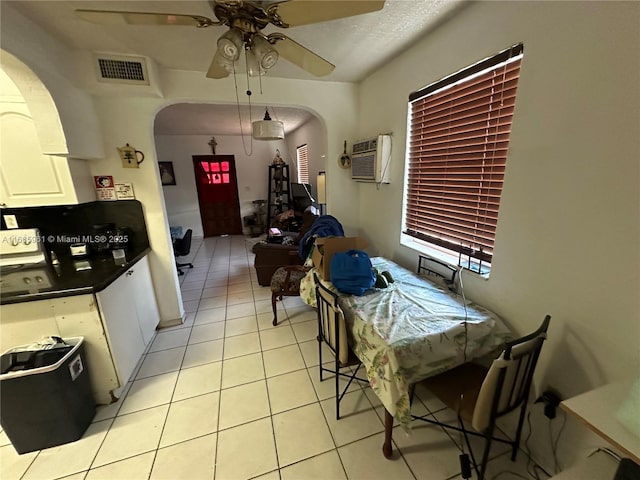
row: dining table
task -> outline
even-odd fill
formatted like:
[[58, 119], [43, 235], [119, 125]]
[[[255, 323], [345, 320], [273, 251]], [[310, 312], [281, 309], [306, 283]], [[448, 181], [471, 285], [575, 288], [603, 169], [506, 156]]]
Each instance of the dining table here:
[[[395, 419], [408, 434], [411, 430], [410, 386], [422, 380], [500, 350], [504, 343], [513, 337], [503, 320], [491, 311], [450, 290], [448, 286], [440, 277], [419, 275], [383, 257], [372, 257], [371, 264], [379, 272], [388, 271], [393, 279], [386, 288], [371, 288], [360, 296], [340, 293], [327, 279], [321, 282], [339, 294], [339, 304], [344, 312], [349, 345], [365, 367], [370, 386], [385, 408], [385, 438], [382, 451], [385, 457], [392, 457], [392, 430]], [[314, 268], [301, 281], [300, 296], [305, 303], [315, 307], [315, 285], [313, 277]]]

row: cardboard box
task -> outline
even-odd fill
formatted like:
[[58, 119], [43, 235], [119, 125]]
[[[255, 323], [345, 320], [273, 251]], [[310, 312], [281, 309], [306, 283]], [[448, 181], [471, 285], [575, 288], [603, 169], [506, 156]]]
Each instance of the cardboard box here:
[[329, 237], [325, 238], [317, 238], [312, 255], [313, 266], [317, 269], [318, 273], [323, 280], [330, 280], [330, 269], [331, 259], [334, 253], [339, 252], [344, 252], [353, 249], [363, 250], [368, 246], [368, 242], [364, 238], [358, 237]]

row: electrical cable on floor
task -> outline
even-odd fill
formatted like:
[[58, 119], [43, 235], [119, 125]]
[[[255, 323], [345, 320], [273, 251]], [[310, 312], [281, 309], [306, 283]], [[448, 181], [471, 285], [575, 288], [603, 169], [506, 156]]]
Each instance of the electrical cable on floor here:
[[566, 414], [564, 411], [560, 411], [564, 414], [562, 415], [563, 421], [561, 426], [557, 433], [555, 440], [553, 439], [552, 424], [551, 418], [549, 421], [549, 431], [553, 457], [554, 459], [554, 465], [555, 473], [559, 473], [561, 471], [558, 460], [557, 453], [557, 449], [560, 436], [565, 426], [566, 422]]

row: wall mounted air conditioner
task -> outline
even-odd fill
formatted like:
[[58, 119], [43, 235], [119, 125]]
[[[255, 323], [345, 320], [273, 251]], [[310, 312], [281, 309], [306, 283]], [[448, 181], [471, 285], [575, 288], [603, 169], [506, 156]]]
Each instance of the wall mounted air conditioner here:
[[390, 164], [391, 152], [391, 135], [379, 135], [374, 138], [353, 143], [351, 168], [353, 180], [364, 182], [389, 183]]

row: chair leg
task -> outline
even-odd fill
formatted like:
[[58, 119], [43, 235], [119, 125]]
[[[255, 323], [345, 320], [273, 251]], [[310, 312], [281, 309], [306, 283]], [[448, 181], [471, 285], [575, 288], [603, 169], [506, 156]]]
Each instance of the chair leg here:
[[272, 293], [272, 295], [271, 299], [274, 316], [272, 323], [273, 326], [277, 326], [278, 321], [277, 318], [277, 311], [276, 306], [277, 296], [279, 296], [275, 293]]
[[323, 380], [323, 373], [322, 366], [323, 368], [322, 354], [322, 340], [319, 335], [317, 338], [318, 343], [319, 363], [319, 379], [321, 383]]
[[486, 435], [485, 440], [485, 448], [483, 454], [482, 461], [478, 475], [478, 480], [484, 480], [484, 478], [486, 471], [491, 444], [493, 439], [493, 435], [495, 424], [493, 421], [488, 428], [485, 434]]
[[338, 361], [336, 358], [335, 367], [335, 383], [336, 405], [336, 420], [340, 420], [340, 416], [339, 405], [340, 401], [339, 380], [339, 366]]
[[519, 422], [517, 428], [515, 437], [512, 446], [512, 450], [511, 461], [515, 461], [518, 449], [522, 431], [527, 405], [525, 401], [522, 406], [519, 418]]

